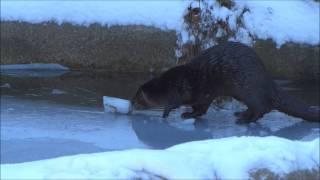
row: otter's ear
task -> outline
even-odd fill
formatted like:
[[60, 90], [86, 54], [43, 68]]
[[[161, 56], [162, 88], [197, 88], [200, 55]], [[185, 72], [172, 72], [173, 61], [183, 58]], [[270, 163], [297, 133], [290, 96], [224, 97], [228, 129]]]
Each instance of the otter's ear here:
[[130, 99], [132, 100], [130, 100], [133, 105], [135, 102], [141, 100], [139, 99], [143, 99], [147, 98], [147, 96], [145, 92], [142, 88], [141, 86], [137, 91], [135, 95]]

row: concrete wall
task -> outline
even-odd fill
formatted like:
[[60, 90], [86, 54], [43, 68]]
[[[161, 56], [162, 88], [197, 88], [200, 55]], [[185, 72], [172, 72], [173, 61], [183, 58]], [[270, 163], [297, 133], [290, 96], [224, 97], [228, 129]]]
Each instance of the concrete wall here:
[[176, 35], [174, 31], [162, 31], [156, 28], [141, 26], [121, 26], [105, 27], [95, 24], [88, 27], [80, 26], [75, 26], [67, 23], [60, 26], [52, 22], [39, 24], [35, 24], [14, 22], [1, 22], [1, 64], [26, 63], [36, 62], [49, 63], [59, 63], [74, 68], [92, 68], [105, 69], [115, 71], [148, 71], [153, 68], [159, 70], [175, 65], [175, 51]]
[[279, 48], [277, 48], [275, 43], [270, 40], [259, 40], [255, 43], [254, 48], [255, 50], [262, 59], [266, 67], [271, 74], [276, 78], [284, 79], [303, 80], [320, 80], [320, 59], [319, 52], [320, 46], [301, 45], [301, 44], [288, 43], [284, 45]]
[[[114, 26], [110, 28], [96, 24], [87, 27], [81, 26], [77, 26], [67, 23], [60, 25], [51, 22], [39, 24], [34, 24], [19, 22], [1, 22], [1, 64], [30, 63], [40, 62], [45, 63], [59, 63], [75, 69], [103, 69], [120, 72], [148, 72], [154, 70], [159, 72], [176, 64], [175, 50], [176, 46], [176, 31], [163, 31], [157, 28], [142, 26]], [[268, 69], [274, 77], [285, 79], [311, 80], [320, 79], [319, 66], [319, 46], [312, 46], [289, 43], [278, 49], [272, 41], [266, 41], [258, 40], [254, 47], [256, 51], [262, 59]]]

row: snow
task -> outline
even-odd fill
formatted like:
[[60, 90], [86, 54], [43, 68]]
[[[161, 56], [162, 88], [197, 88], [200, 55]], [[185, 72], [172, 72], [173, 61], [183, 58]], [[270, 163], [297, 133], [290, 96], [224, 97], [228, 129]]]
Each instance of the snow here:
[[105, 112], [109, 112], [114, 113], [116, 112], [124, 114], [129, 114], [127, 113], [131, 112], [131, 102], [128, 100], [118, 98], [114, 97], [103, 96], [103, 105], [104, 103]]
[[[320, 43], [319, 31], [319, 18], [320, 14], [319, 9], [319, 3], [312, 1], [293, 1], [289, 0], [279, 1], [263, 1], [241, 0], [235, 0], [235, 6], [230, 9], [222, 6], [216, 1], [208, 1], [208, 5], [212, 7], [211, 11], [213, 22], [221, 21], [226, 23], [231, 30], [235, 32], [235, 36], [228, 39], [234, 41], [239, 41], [246, 44], [251, 45], [253, 44], [255, 39], [271, 39], [276, 43], [278, 47], [288, 42], [316, 45]], [[219, 29], [215, 37], [221, 37], [221, 34], [225, 33], [223, 29]], [[240, 20], [243, 24], [238, 24]], [[245, 11], [246, 8], [249, 11]]]
[[314, 140], [305, 142], [293, 141], [281, 138], [269, 136], [270, 137], [234, 137], [212, 140], [198, 141], [181, 144], [164, 150], [140, 150], [142, 149], [86, 154], [62, 157], [52, 159], [30, 162], [14, 164], [1, 164], [1, 179], [53, 179], [68, 178], [95, 179], [99, 178], [108, 179], [152, 179], [156, 178], [173, 179], [211, 179], [215, 178], [224, 179], [248, 179], [250, 172], [260, 169], [265, 168], [279, 175], [284, 175], [296, 170], [305, 170], [318, 169], [320, 164], [319, 159], [319, 138]]
[[16, 20], [25, 21], [33, 23], [38, 23], [50, 21], [54, 21], [60, 24], [66, 22], [83, 25], [89, 25], [94, 23], [98, 23], [102, 25], [106, 25], [110, 26], [115, 25], [125, 25], [129, 24], [134, 25], [144, 25], [153, 26], [164, 29], [175, 29], [180, 28], [178, 23], [187, 3], [181, 0], [169, 1], [152, 1], [136, 0], [134, 1], [57, 1], [1, 1], [1, 20], [7, 20], [5, 21]]
[[[60, 24], [66, 22], [87, 26], [94, 23], [110, 26], [117, 25], [143, 25], [152, 26], [166, 30], [176, 30], [182, 37], [182, 43], [193, 39], [185, 31], [182, 17], [188, 7], [191, 3], [192, 7], [198, 7], [198, 3], [192, 3], [189, 1], [176, 0], [174, 1], [145, 1], [141, 0], [139, 1], [26, 1], [1, 1], [1, 21], [25, 21], [35, 23], [54, 21]], [[292, 42], [316, 45], [320, 43], [319, 32], [319, 2], [299, 0], [295, 1], [290, 0], [278, 1], [266, 1], [236, 0], [235, 7], [229, 9], [220, 5], [216, 0], [207, 1], [213, 7], [212, 12], [212, 17], [214, 21], [220, 20], [226, 22], [231, 30], [235, 31], [235, 37], [230, 38], [230, 40], [239, 41], [248, 44], [252, 44], [256, 37], [260, 39], [272, 39], [279, 47], [287, 42]], [[243, 27], [237, 24], [237, 19], [241, 19], [243, 23]], [[224, 32], [218, 29], [217, 37], [221, 36]], [[245, 8], [250, 9], [248, 11], [241, 15]], [[213, 45], [209, 43], [208, 47]]]
[[244, 24], [249, 33], [256, 35], [260, 39], [267, 39], [271, 38], [276, 41], [279, 46], [287, 42], [293, 42], [309, 44], [315, 45], [319, 44], [320, 40], [319, 35], [319, 15], [320, 17], [319, 8], [319, 3], [312, 1], [290, 1], [292, 0], [276, 1], [272, 2], [268, 1], [246, 1], [238, 0], [237, 2], [238, 6], [243, 7], [247, 7], [250, 11], [244, 14]]

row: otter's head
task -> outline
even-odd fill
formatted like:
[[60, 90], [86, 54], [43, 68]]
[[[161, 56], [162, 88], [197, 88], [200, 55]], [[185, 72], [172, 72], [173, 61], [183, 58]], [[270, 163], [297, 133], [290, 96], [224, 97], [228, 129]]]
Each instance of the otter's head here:
[[159, 107], [164, 106], [167, 100], [167, 92], [166, 83], [162, 80], [159, 78], [152, 78], [154, 79], [150, 80], [141, 86], [140, 86], [132, 100], [132, 104], [135, 109], [146, 109], [154, 107]]

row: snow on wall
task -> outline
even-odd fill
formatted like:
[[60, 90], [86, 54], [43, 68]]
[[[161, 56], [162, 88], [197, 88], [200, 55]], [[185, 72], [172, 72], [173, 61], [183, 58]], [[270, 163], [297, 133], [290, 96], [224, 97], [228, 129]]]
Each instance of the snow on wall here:
[[304, 43], [309, 44], [316, 45], [320, 43], [319, 32], [320, 34], [319, 25], [320, 21], [319, 20], [320, 13], [319, 12], [319, 3], [312, 1], [294, 1], [290, 0], [272, 1], [247, 1], [237, 0], [237, 6], [241, 8], [246, 7], [250, 10], [245, 13], [243, 18], [244, 20], [245, 26], [248, 32], [256, 36], [260, 39], [266, 39], [271, 38], [280, 46], [287, 42], [291, 42]]
[[224, 179], [247, 179], [249, 176], [249, 172], [261, 168], [266, 168], [275, 173], [281, 175], [289, 173], [296, 170], [309, 170], [319, 168], [319, 138], [312, 141], [304, 142], [286, 140], [286, 139], [269, 136], [270, 137], [237, 137], [191, 142], [174, 146], [164, 150], [129, 150], [90, 154], [77, 155], [17, 164], [1, 164], [1, 179], [18, 179], [22, 178], [39, 179], [82, 178], [86, 179], [109, 178], [113, 179], [154, 178], [179, 179], [183, 178], [200, 179], [211, 179], [215, 178]]
[[[169, 29], [176, 30], [183, 33], [183, 15], [191, 1], [176, 0], [172, 1], [81, 1], [9, 1], [5, 0], [1, 2], [1, 21], [7, 21], [14, 20], [25, 21], [33, 23], [39, 23], [53, 20], [59, 23], [68, 22], [83, 25], [88, 25], [94, 23], [99, 23], [103, 25], [126, 25], [130, 24], [154, 26], [163, 29]], [[229, 9], [221, 6], [214, 0], [208, 2], [213, 5], [213, 18], [227, 21], [231, 29], [236, 30], [236, 37], [229, 40], [236, 40], [248, 44], [252, 44], [252, 39], [249, 35], [264, 39], [272, 38], [279, 47], [286, 42], [306, 43], [307, 44], [316, 45], [320, 43], [319, 32], [319, 2], [301, 0], [299, 1], [286, 0], [282, 1], [265, 1], [235, 0], [235, 7]], [[243, 15], [244, 28], [237, 28], [236, 21], [244, 7], [250, 10]], [[199, 3], [193, 3], [194, 7]], [[185, 40], [184, 41], [188, 40], [188, 36]]]
[[[206, 11], [210, 11], [211, 15], [211, 22], [206, 21], [202, 23], [202, 31], [207, 32], [206, 27], [208, 22], [212, 27], [216, 27], [219, 29], [212, 35], [218, 38], [232, 35], [229, 40], [242, 42], [249, 45], [253, 44], [255, 39], [271, 39], [275, 41], [279, 47], [287, 42], [292, 42], [316, 45], [320, 43], [319, 32], [319, 3], [312, 1], [293, 1], [289, 0], [279, 1], [263, 1], [241, 0], [234, 0], [235, 3], [229, 7], [223, 6], [217, 1], [213, 0], [214, 1], [205, 1], [199, 6], [203, 9], [201, 14], [202, 19], [206, 19], [207, 13]], [[182, 42], [193, 41], [192, 34], [185, 32], [182, 35]], [[230, 32], [226, 33], [226, 28], [218, 25], [222, 22], [227, 24], [229, 30], [234, 31], [234, 36]], [[206, 40], [208, 44], [204, 44], [204, 46], [209, 47], [217, 43]], [[192, 7], [199, 7], [198, 3], [192, 3]]]
[[186, 2], [181, 0], [169, 1], [147, 1], [143, 0], [127, 1], [41, 1], [37, 0], [31, 1], [5, 1], [1, 1], [1, 20], [16, 20], [25, 21], [33, 23], [39, 23], [53, 20], [59, 24], [66, 22], [83, 25], [89, 25], [93, 23], [99, 23], [103, 25], [125, 25], [129, 24], [140, 25], [146, 25], [155, 26], [164, 29], [175, 29], [179, 28], [180, 17], [184, 10]]

